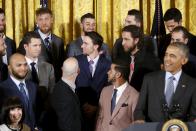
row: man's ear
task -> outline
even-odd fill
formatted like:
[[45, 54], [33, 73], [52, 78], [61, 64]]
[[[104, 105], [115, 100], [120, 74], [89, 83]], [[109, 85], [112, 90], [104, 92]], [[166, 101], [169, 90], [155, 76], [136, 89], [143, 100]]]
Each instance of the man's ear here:
[[188, 58], [184, 58], [182, 61], [182, 65], [184, 65], [188, 62]]
[[22, 45], [24, 46], [24, 49], [26, 49], [28, 45], [26, 44]]

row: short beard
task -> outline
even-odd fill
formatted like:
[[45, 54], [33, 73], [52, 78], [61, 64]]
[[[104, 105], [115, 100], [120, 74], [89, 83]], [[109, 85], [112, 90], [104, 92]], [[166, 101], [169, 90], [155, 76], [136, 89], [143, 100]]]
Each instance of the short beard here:
[[27, 74], [27, 73], [23, 76], [18, 75], [18, 73], [16, 73], [16, 72], [12, 70], [12, 75], [17, 79], [21, 80], [25, 79], [25, 78]]

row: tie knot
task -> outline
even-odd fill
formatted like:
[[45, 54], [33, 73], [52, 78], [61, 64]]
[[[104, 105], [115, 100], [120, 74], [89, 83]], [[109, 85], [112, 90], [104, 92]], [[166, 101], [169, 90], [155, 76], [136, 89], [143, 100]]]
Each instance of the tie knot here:
[[174, 76], [170, 76], [169, 79], [171, 80], [175, 80], [175, 77]]
[[32, 66], [33, 66], [37, 63], [33, 62], [29, 64], [31, 65]]
[[21, 82], [19, 85], [20, 88], [24, 88], [24, 83]]
[[94, 64], [94, 62], [95, 61], [91, 60], [90, 59], [89, 64], [93, 65], [91, 64]]
[[49, 43], [49, 37], [47, 37], [43, 40], [47, 43]]
[[118, 90], [116, 89], [114, 89], [114, 94], [116, 94]]

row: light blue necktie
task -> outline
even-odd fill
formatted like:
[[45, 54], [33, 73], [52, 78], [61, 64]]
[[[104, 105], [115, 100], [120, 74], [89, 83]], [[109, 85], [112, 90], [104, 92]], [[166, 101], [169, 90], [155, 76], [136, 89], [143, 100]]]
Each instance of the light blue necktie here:
[[168, 108], [170, 106], [172, 99], [172, 98], [174, 94], [174, 85], [173, 80], [174, 82], [175, 78], [176, 77], [172, 76], [168, 78], [168, 82], [165, 94], [166, 101], [168, 105]]
[[24, 83], [20, 83], [19, 85], [20, 89], [21, 94], [22, 93], [26, 106], [28, 107], [28, 98], [24, 88], [25, 84]]

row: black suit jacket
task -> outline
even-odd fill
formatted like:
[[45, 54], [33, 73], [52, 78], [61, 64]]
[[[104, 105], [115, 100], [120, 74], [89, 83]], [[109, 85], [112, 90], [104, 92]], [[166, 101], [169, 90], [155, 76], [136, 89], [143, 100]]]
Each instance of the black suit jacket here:
[[24, 101], [23, 95], [22, 94], [19, 90], [17, 86], [14, 82], [9, 76], [7, 80], [6, 80], [1, 83], [0, 84], [0, 88], [2, 95], [0, 95], [0, 98], [3, 103], [8, 97], [18, 96], [20, 98], [24, 105], [25, 113], [25, 118], [24, 122], [32, 128], [30, 129], [34, 129], [35, 125], [35, 114], [34, 112], [35, 108], [36, 92], [37, 87], [36, 86], [33, 82], [27, 80], [25, 81], [27, 90], [28, 90], [29, 98], [29, 107], [27, 107]]
[[7, 56], [8, 62], [10, 57], [10, 56], [16, 52], [16, 45], [15, 41], [14, 41], [8, 37], [6, 35], [5, 39], [5, 43], [7, 47], [6, 50]]
[[137, 120], [144, 120], [152, 122], [158, 122], [165, 121], [169, 119], [174, 118], [180, 119], [184, 121], [191, 121], [195, 119], [196, 117], [196, 88], [196, 80], [190, 77], [184, 73], [182, 72], [181, 76], [178, 83], [175, 93], [173, 97], [172, 102], [170, 108], [167, 106], [164, 94], [165, 84], [165, 72], [163, 71], [158, 71], [160, 72], [156, 72], [146, 75], [148, 76], [145, 76], [141, 91], [140, 93], [139, 100], [134, 113], [134, 119]]
[[2, 62], [2, 60], [0, 60], [0, 82], [1, 82], [7, 79], [8, 77], [8, 70], [7, 65]]
[[[55, 73], [55, 80], [58, 81], [61, 77], [62, 73], [61, 69], [65, 56], [64, 47], [64, 43], [62, 39], [54, 34], [51, 34], [51, 38], [52, 42], [50, 43], [51, 47], [51, 49], [52, 50], [48, 51], [44, 44], [44, 40], [42, 40], [41, 51], [41, 53], [39, 57], [39, 60], [42, 60], [48, 62], [53, 65]], [[24, 43], [21, 41], [19, 46], [17, 50], [17, 52], [18, 52], [25, 55]], [[37, 33], [39, 32], [37, 31], [36, 31]]]
[[58, 122], [57, 125], [58, 123], [57, 129], [56, 127], [55, 131], [81, 131], [81, 121], [80, 104], [76, 94], [72, 91], [70, 86], [63, 81], [61, 80], [56, 84], [51, 97], [51, 103], [57, 117], [57, 120], [53, 120]]

